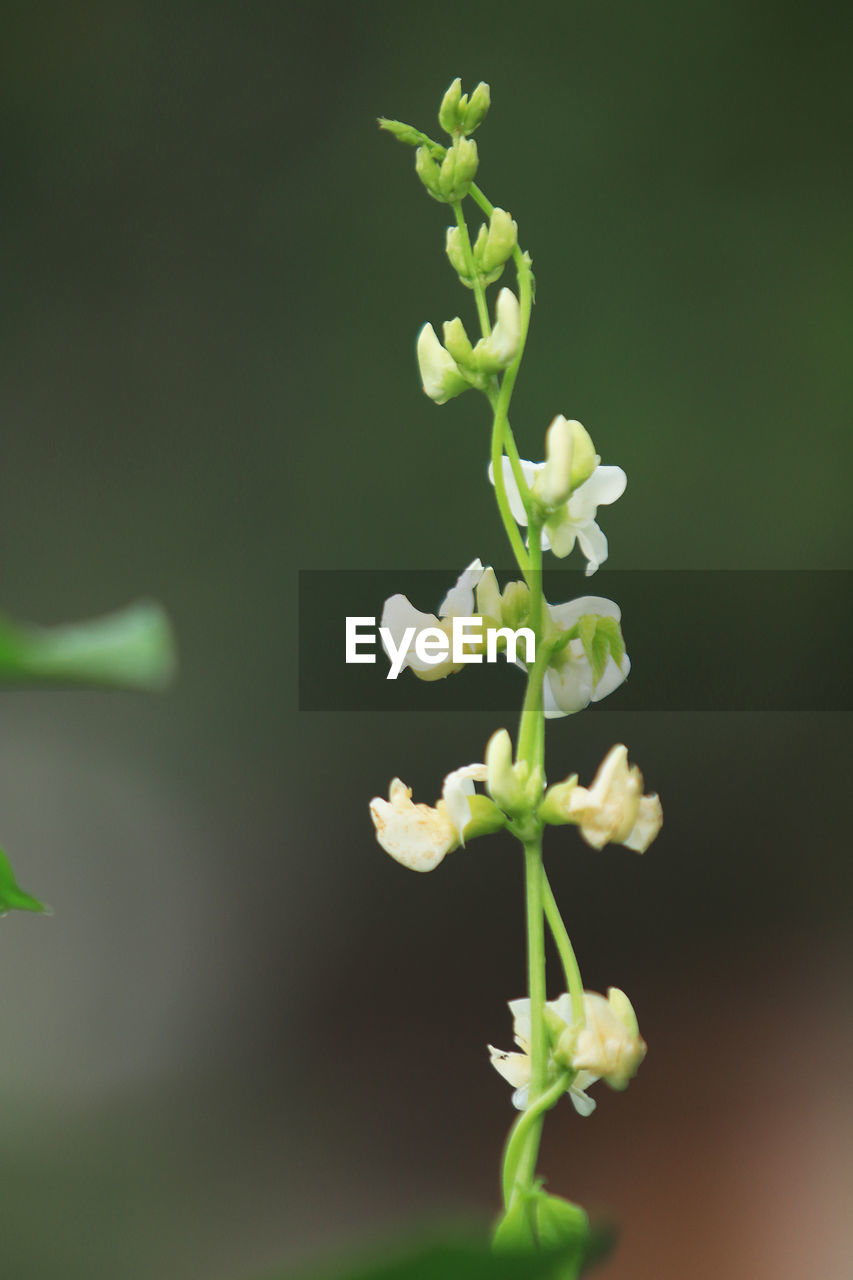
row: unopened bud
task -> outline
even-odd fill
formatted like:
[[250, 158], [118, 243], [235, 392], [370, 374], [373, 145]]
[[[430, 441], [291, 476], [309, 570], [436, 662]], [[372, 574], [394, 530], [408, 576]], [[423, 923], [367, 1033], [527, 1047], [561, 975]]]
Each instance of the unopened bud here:
[[451, 320], [444, 323], [443, 328], [444, 347], [457, 364], [465, 366], [471, 364], [473, 349], [463, 323], [458, 316]]
[[470, 99], [464, 107], [460, 102], [461, 128], [465, 134], [471, 134], [483, 122], [490, 107], [490, 86], [484, 82], [480, 82], [472, 93]]
[[460, 201], [467, 195], [478, 168], [478, 154], [476, 144], [473, 140], [458, 137], [447, 151], [441, 166], [439, 177], [440, 198], [451, 203]]
[[440, 201], [444, 201], [440, 186], [441, 176], [440, 169], [426, 146], [419, 146], [416, 152], [415, 159], [416, 173], [427, 190], [434, 198]]
[[576, 489], [590, 477], [600, 461], [591, 438], [586, 430], [578, 420], [570, 420], [568, 424], [572, 433], [572, 455], [571, 486], [572, 490]]
[[[462, 100], [461, 78], [457, 77], [448, 88], [444, 94], [438, 115], [439, 124], [444, 131], [451, 135], [459, 128], [461, 122], [460, 117], [460, 107]], [[464, 100], [466, 109], [468, 105], [467, 95]]]
[[519, 303], [512, 291], [504, 287], [499, 293], [496, 306], [496, 323], [489, 336], [480, 340], [474, 351], [474, 361], [477, 368], [484, 373], [494, 373], [507, 367], [518, 354], [521, 340], [521, 317]]
[[469, 384], [462, 375], [452, 357], [439, 342], [431, 324], [426, 324], [420, 331], [417, 342], [417, 356], [424, 393], [437, 403], [442, 404], [469, 388]]
[[463, 283], [471, 287], [472, 282], [468, 273], [469, 269], [464, 250], [462, 235], [459, 226], [447, 227], [445, 249], [449, 262], [460, 278]]
[[568, 499], [572, 489], [573, 436], [571, 424], [560, 414], [552, 422], [546, 434], [546, 459], [544, 467], [537, 476], [534, 487], [536, 495], [547, 509], [553, 510], [563, 505]]
[[530, 596], [529, 589], [526, 583], [522, 581], [509, 582], [502, 593], [501, 604], [501, 619], [502, 625], [517, 630], [527, 621], [529, 614], [529, 604]]
[[506, 211], [496, 208], [491, 215], [488, 230], [483, 224], [475, 246], [475, 259], [479, 268], [484, 275], [490, 275], [503, 266], [512, 254], [517, 242], [517, 224]]
[[563, 781], [549, 788], [540, 807], [540, 816], [543, 821], [552, 825], [563, 825], [577, 821], [570, 814], [568, 806], [569, 797], [577, 786], [578, 782], [577, 774], [573, 774]]

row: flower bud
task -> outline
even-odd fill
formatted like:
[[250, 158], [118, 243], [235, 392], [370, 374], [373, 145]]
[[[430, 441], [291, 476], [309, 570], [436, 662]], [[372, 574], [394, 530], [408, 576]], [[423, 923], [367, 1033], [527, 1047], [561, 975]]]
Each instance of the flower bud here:
[[440, 187], [440, 171], [439, 167], [426, 146], [419, 146], [415, 155], [415, 166], [417, 175], [431, 196], [440, 201], [444, 201], [445, 197], [442, 194]]
[[529, 614], [529, 589], [524, 581], [509, 582], [502, 593], [501, 602], [501, 619], [502, 625], [517, 630], [527, 621]]
[[422, 144], [424, 135], [413, 127], [402, 122], [380, 117], [378, 123], [381, 129], [390, 133], [404, 144], [417, 147]]
[[562, 782], [551, 786], [546, 793], [539, 812], [542, 820], [550, 825], [564, 825], [574, 820], [570, 816], [568, 806], [569, 797], [578, 784], [577, 774], [572, 774]]
[[469, 365], [472, 359], [473, 349], [463, 323], [458, 316], [451, 320], [444, 323], [443, 327], [444, 347], [458, 365]]
[[[462, 93], [461, 80], [458, 76], [448, 88], [444, 94], [438, 115], [439, 124], [444, 131], [451, 135], [460, 127], [461, 119], [460, 106], [462, 102]], [[464, 100], [466, 109], [468, 105], [467, 95]]]
[[445, 249], [449, 262], [460, 278], [463, 283], [472, 288], [472, 282], [468, 273], [468, 264], [466, 260], [461, 232], [459, 226], [447, 227]]
[[480, 82], [475, 89], [466, 104], [464, 99], [459, 103], [460, 125], [463, 133], [470, 134], [483, 122], [490, 107], [490, 86], [484, 82]]
[[476, 144], [473, 140], [458, 137], [447, 151], [439, 171], [439, 198], [451, 203], [460, 201], [467, 195], [478, 168], [478, 154]]
[[563, 505], [568, 499], [572, 489], [573, 436], [571, 425], [562, 415], [558, 415], [552, 422], [546, 435], [546, 461], [535, 482], [534, 491], [544, 506], [551, 511]]
[[572, 454], [571, 485], [572, 490], [576, 489], [590, 477], [598, 464], [600, 460], [590, 436], [581, 423], [575, 420], [570, 420], [568, 424], [571, 430], [573, 447]]
[[477, 611], [480, 616], [489, 618], [497, 622], [501, 622], [501, 594], [493, 568], [489, 567], [484, 570], [476, 589], [476, 601]]
[[479, 268], [484, 275], [490, 275], [506, 263], [517, 244], [517, 224], [505, 210], [495, 208], [491, 216], [488, 230], [482, 226], [475, 245], [475, 259]]
[[515, 358], [519, 351], [521, 340], [521, 317], [519, 303], [512, 291], [504, 287], [499, 293], [496, 306], [496, 323], [489, 336], [480, 340], [474, 350], [474, 363], [476, 368], [483, 373], [494, 373], [507, 367]]
[[525, 798], [524, 789], [517, 775], [513, 760], [513, 750], [511, 738], [507, 730], [501, 729], [493, 734], [486, 747], [485, 760], [487, 768], [487, 788], [492, 798], [499, 807], [508, 813], [518, 812], [524, 808]]
[[420, 331], [417, 342], [417, 356], [424, 393], [438, 404], [442, 404], [469, 388], [469, 384], [462, 375], [452, 357], [439, 342], [432, 325], [428, 323]]

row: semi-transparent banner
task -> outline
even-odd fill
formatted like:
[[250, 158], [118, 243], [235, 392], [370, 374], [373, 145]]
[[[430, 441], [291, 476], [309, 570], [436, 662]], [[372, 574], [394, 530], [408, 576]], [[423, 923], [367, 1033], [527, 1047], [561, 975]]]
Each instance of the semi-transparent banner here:
[[[600, 571], [590, 579], [579, 572], [559, 570], [544, 575], [545, 596], [551, 606], [592, 599], [579, 609], [594, 616], [604, 612], [602, 601], [618, 607], [630, 669], [627, 678], [601, 702], [612, 709], [670, 711], [850, 711], [851, 703], [850, 657], [853, 575], [847, 571]], [[304, 570], [299, 574], [299, 707], [306, 711], [518, 711], [525, 677], [517, 663], [528, 658], [522, 605], [517, 611], [518, 637], [488, 637], [503, 619], [487, 616], [467, 583], [442, 610], [460, 570]], [[495, 570], [499, 589], [520, 578], [517, 570]], [[564, 620], [572, 611], [556, 611], [555, 618]], [[579, 640], [572, 641], [582, 662]]]

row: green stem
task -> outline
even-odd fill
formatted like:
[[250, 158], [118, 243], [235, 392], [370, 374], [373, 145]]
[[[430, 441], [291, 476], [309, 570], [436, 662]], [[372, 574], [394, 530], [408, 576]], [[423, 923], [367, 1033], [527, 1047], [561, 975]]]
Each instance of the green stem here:
[[563, 1072], [553, 1084], [533, 1103], [521, 1114], [510, 1132], [505, 1149], [502, 1176], [502, 1190], [505, 1208], [509, 1209], [517, 1184], [517, 1176], [519, 1161], [527, 1145], [532, 1127], [539, 1121], [540, 1125], [545, 1112], [553, 1107], [571, 1085], [575, 1072]]
[[482, 278], [475, 264], [472, 247], [466, 221], [463, 213], [461, 201], [451, 203], [460, 233], [465, 261], [473, 288], [481, 331], [484, 338], [488, 337], [491, 330]]
[[[546, 996], [544, 934], [542, 894], [542, 867], [541, 834], [524, 843], [525, 866], [528, 969], [528, 987], [530, 1006], [530, 1041], [529, 1045], [530, 1069], [529, 1105], [536, 1104], [547, 1089], [548, 1059], [548, 1035], [544, 1017]], [[524, 1190], [532, 1189], [541, 1135], [543, 1111], [539, 1109], [526, 1130], [526, 1136], [518, 1156], [512, 1182]]]
[[567, 982], [567, 988], [571, 997], [573, 1022], [583, 1024], [585, 1020], [585, 1012], [582, 980], [577, 960], [568, 934], [551, 887], [543, 866], [542, 875], [543, 904], [545, 916], [555, 942]]

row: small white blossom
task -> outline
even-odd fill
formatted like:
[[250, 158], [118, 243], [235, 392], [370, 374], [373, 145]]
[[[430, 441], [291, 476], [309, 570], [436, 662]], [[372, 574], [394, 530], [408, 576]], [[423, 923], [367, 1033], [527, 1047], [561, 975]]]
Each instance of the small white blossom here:
[[621, 744], [613, 747], [600, 766], [590, 789], [578, 786], [572, 789], [566, 800], [566, 810], [569, 820], [577, 823], [584, 840], [594, 848], [600, 849], [610, 842], [619, 843], [637, 852], [644, 852], [660, 831], [663, 819], [661, 803], [656, 794], [643, 795], [643, 778], [638, 766], [629, 767], [627, 748]]
[[412, 802], [412, 790], [397, 777], [390, 783], [388, 800], [375, 796], [370, 803], [370, 811], [378, 842], [395, 860], [410, 869], [421, 872], [432, 871], [451, 852], [464, 843], [464, 831], [472, 817], [469, 798], [474, 794], [474, 782], [486, 780], [486, 766], [480, 762], [453, 770], [444, 780], [442, 798], [433, 806]]
[[[582, 641], [577, 637], [557, 653], [547, 669], [543, 689], [544, 712], [547, 719], [577, 713], [592, 702], [598, 702], [611, 693], [623, 683], [630, 671], [630, 659], [624, 654], [620, 666], [610, 655], [598, 684], [593, 687], [593, 671], [585, 652]], [[562, 604], [545, 606], [551, 618], [561, 630], [570, 630], [584, 614], [595, 614], [621, 621], [621, 609], [608, 598], [586, 596]]]
[[[479, 559], [474, 559], [462, 573], [442, 601], [437, 615], [424, 613], [416, 609], [404, 594], [396, 594], [385, 601], [380, 625], [389, 633], [398, 653], [403, 643], [407, 629], [414, 628], [415, 632], [409, 641], [401, 662], [400, 671], [408, 667], [420, 678], [428, 681], [442, 678], [462, 668], [450, 659], [440, 662], [429, 663], [420, 659], [415, 650], [416, 635], [429, 628], [438, 628], [451, 638], [453, 617], [472, 617], [475, 612], [475, 591], [486, 570]], [[387, 656], [393, 663], [394, 657], [380, 630], [380, 636]]]
[[[587, 561], [586, 576], [593, 574], [608, 557], [607, 538], [596, 522], [597, 507], [615, 502], [625, 490], [627, 479], [624, 471], [619, 466], [605, 466], [598, 464], [586, 481], [577, 487], [565, 503], [555, 509], [545, 522], [542, 532], [542, 550], [551, 549], [556, 556], [563, 558], [569, 554], [577, 541]], [[505, 488], [512, 515], [521, 526], [527, 526], [527, 515], [508, 457], [502, 459]], [[539, 478], [548, 464], [521, 460], [521, 471], [528, 486], [536, 496]], [[489, 464], [489, 480], [494, 483], [494, 468]]]
[[[577, 1112], [584, 1116], [591, 1114], [597, 1104], [585, 1091], [600, 1078], [617, 1091], [624, 1089], [635, 1074], [646, 1053], [646, 1046], [640, 1035], [633, 1009], [624, 993], [611, 987], [607, 998], [595, 992], [584, 991], [584, 1024], [579, 1027], [574, 1024], [571, 999], [568, 993], [546, 1004], [553, 1024], [565, 1026], [562, 1036], [549, 1029], [549, 1055], [546, 1074], [548, 1083], [553, 1082], [561, 1071], [568, 1067], [577, 1072], [568, 1093]], [[530, 1070], [530, 999], [520, 999], [508, 1003], [514, 1019], [514, 1039], [522, 1052], [505, 1052], [488, 1045], [492, 1065], [515, 1090], [512, 1100], [516, 1109], [525, 1110], [529, 1102]]]

